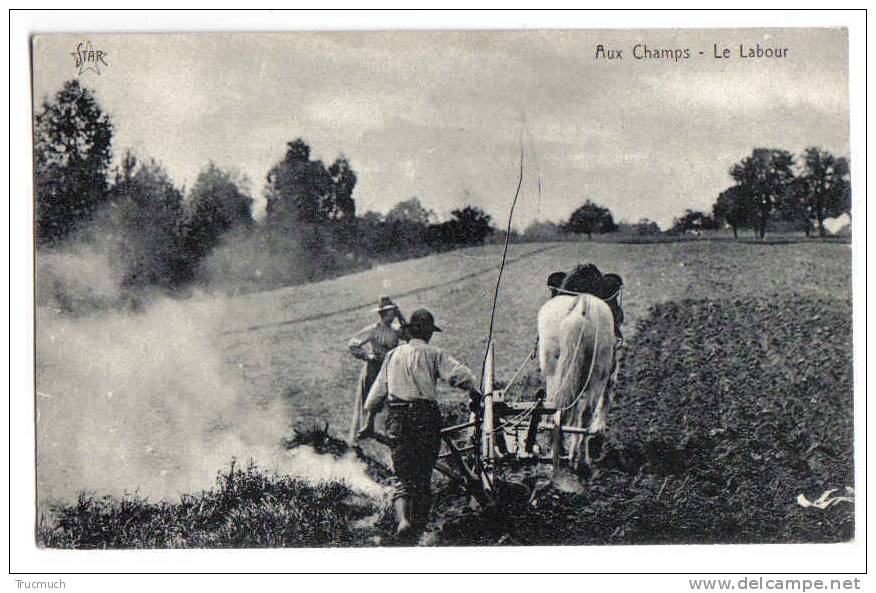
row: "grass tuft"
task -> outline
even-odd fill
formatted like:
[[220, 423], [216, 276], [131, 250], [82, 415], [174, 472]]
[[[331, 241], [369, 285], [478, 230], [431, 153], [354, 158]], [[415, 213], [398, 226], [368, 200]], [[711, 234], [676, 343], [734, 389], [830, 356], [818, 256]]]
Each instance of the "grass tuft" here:
[[178, 502], [153, 502], [131, 495], [120, 499], [108, 496], [98, 497], [83, 492], [73, 504], [52, 506], [51, 513], [40, 518], [37, 528], [37, 541], [40, 546], [50, 548], [107, 549], [151, 548], [233, 548], [357, 546], [371, 543], [372, 534], [365, 530], [351, 528], [352, 521], [367, 515], [380, 513], [379, 502], [354, 494], [344, 484], [332, 483], [314, 485], [304, 480], [280, 476], [262, 471], [252, 462], [240, 467], [236, 461], [218, 474], [215, 488], [193, 495], [183, 495]]

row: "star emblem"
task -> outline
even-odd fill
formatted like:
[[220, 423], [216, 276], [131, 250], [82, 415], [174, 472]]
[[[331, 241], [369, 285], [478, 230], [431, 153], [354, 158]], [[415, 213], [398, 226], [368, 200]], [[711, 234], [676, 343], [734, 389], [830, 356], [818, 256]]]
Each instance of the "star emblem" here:
[[95, 50], [90, 40], [79, 43], [76, 47], [76, 51], [70, 53], [74, 58], [76, 67], [80, 76], [85, 72], [89, 70], [100, 76], [100, 68], [101, 64], [108, 66], [106, 61], [107, 53], [100, 50]]

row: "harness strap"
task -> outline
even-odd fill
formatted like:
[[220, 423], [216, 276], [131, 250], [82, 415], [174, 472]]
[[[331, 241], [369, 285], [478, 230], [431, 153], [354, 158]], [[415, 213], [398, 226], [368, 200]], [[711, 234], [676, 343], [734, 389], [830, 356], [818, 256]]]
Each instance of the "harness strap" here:
[[624, 286], [620, 286], [616, 292], [609, 296], [604, 298], [589, 292], [580, 292], [572, 291], [560, 288], [553, 288], [556, 292], [568, 295], [579, 296], [585, 294], [590, 294], [605, 301], [609, 301], [613, 299], [622, 293], [623, 287]]

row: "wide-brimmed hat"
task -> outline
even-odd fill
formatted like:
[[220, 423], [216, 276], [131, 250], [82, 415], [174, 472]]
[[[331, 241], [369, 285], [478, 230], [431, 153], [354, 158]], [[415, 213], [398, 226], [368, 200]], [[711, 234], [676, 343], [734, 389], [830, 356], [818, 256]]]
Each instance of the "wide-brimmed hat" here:
[[393, 302], [389, 296], [384, 295], [380, 296], [377, 307], [371, 310], [374, 312], [379, 312], [398, 308], [396, 304]]
[[441, 328], [437, 327], [434, 322], [434, 317], [427, 309], [418, 309], [411, 314], [408, 325], [412, 328], [427, 330], [434, 332], [442, 332]]

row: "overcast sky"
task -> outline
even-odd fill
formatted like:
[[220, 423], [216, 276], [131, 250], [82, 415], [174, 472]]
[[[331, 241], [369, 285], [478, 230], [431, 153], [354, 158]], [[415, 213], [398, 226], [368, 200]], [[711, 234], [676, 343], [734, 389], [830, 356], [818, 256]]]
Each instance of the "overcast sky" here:
[[[468, 202], [483, 208], [503, 226], [516, 184], [521, 137], [525, 154], [525, 181], [514, 224], [520, 229], [535, 219], [560, 221], [587, 198], [609, 207], [617, 220], [648, 217], [664, 224], [688, 208], [709, 209], [719, 192], [731, 184], [727, 169], [757, 146], [783, 148], [798, 154], [812, 144], [849, 157], [848, 55], [846, 31], [834, 29], [750, 30], [685, 30], [242, 34], [38, 36], [34, 44], [34, 91], [37, 102], [55, 93], [65, 81], [76, 77], [93, 90], [115, 123], [114, 151], [118, 157], [127, 146], [162, 163], [176, 183], [190, 185], [209, 160], [248, 175], [259, 208], [265, 174], [284, 155], [286, 142], [300, 136], [311, 146], [313, 155], [329, 164], [343, 152], [360, 178], [354, 192], [358, 211], [387, 211], [394, 203], [415, 196], [442, 217]], [[71, 52], [85, 39], [108, 56], [100, 74], [77, 70]], [[639, 42], [651, 49], [689, 48], [690, 60], [636, 60], [630, 51]], [[756, 45], [789, 48], [783, 59], [739, 59], [739, 45]], [[598, 45], [623, 51], [623, 60], [595, 59]], [[732, 51], [729, 59], [714, 60], [714, 44]]]

